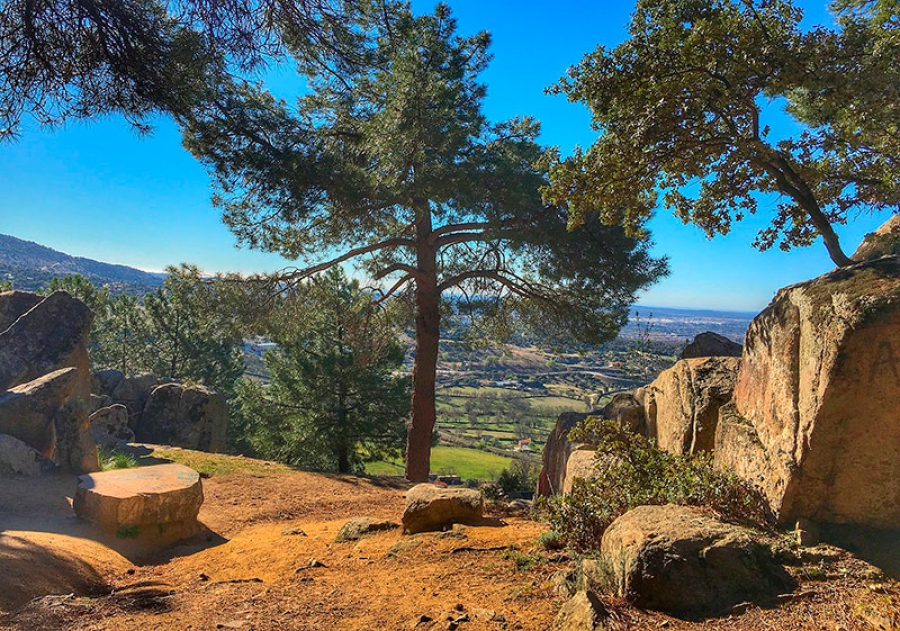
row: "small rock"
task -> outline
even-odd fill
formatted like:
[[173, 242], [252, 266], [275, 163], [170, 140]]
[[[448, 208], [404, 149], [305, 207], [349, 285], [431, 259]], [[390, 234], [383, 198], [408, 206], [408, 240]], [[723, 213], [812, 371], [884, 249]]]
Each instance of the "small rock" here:
[[314, 558], [310, 558], [309, 562], [307, 567], [312, 568], [328, 568], [325, 564], [318, 560]]
[[350, 520], [343, 525], [338, 532], [334, 540], [337, 543], [353, 541], [357, 541], [365, 536], [376, 532], [399, 528], [399, 525], [393, 522], [369, 517], [359, 517]]
[[297, 527], [287, 527], [282, 530], [281, 534], [284, 536], [308, 536], [301, 528]]
[[414, 619], [412, 624], [412, 628], [417, 628], [420, 626], [424, 625], [433, 621], [432, 618], [424, 614], [423, 614]]
[[554, 621], [552, 631], [594, 631], [599, 628], [608, 616], [608, 612], [603, 604], [593, 592], [587, 591], [580, 591], [563, 605]]

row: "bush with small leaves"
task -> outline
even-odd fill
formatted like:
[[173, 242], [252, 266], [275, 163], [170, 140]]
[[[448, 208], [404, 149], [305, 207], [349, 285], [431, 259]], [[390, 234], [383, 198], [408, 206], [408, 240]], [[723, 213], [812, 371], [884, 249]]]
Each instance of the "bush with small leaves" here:
[[590, 417], [570, 432], [570, 440], [596, 444], [598, 454], [605, 464], [603, 474], [584, 480], [576, 481], [569, 495], [553, 497], [547, 504], [551, 526], [562, 535], [567, 544], [579, 551], [596, 549], [605, 530], [615, 519], [631, 509], [643, 505], [677, 504], [706, 507], [725, 521], [769, 529], [773, 526], [773, 516], [763, 495], [754, 487], [732, 472], [715, 469], [709, 454], [679, 456], [662, 452], [651, 439], [624, 431], [614, 421]]

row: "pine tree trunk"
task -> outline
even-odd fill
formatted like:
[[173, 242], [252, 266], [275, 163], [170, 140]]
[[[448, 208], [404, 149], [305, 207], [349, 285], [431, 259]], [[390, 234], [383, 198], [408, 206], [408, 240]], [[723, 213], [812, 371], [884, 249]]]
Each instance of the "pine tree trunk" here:
[[416, 353], [413, 374], [412, 417], [407, 437], [406, 478], [414, 482], [427, 482], [430, 471], [430, 455], [432, 436], [436, 420], [435, 390], [436, 370], [440, 332], [439, 298], [435, 283], [428, 287], [416, 286]]
[[436, 420], [435, 390], [436, 368], [440, 335], [440, 295], [437, 288], [436, 252], [431, 241], [432, 224], [427, 202], [416, 203], [417, 217], [417, 267], [421, 275], [416, 282], [415, 296], [416, 316], [416, 352], [413, 375], [412, 416], [407, 434], [406, 479], [415, 482], [427, 482], [430, 471], [430, 456], [432, 435]]

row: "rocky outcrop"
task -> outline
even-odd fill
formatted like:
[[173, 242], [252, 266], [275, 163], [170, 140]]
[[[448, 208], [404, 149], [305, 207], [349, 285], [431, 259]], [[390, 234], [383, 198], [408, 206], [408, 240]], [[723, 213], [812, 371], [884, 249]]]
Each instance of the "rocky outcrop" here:
[[88, 416], [90, 389], [90, 377], [87, 350], [92, 314], [84, 304], [63, 292], [57, 292], [46, 298], [21, 292], [0, 293], [0, 324], [6, 325], [0, 333], [0, 431], [20, 439], [59, 466], [79, 472], [98, 470], [95, 445], [91, 437]]
[[94, 372], [92, 376], [92, 395], [105, 396], [111, 397], [112, 394], [126, 377], [122, 371], [114, 369], [107, 369]]
[[562, 494], [567, 495], [572, 492], [575, 482], [580, 479], [587, 480], [600, 476], [608, 475], [611, 469], [619, 462], [614, 456], [607, 454], [599, 454], [590, 446], [584, 446], [572, 452], [567, 463], [566, 475], [563, 484]]
[[542, 469], [539, 480], [538, 495], [548, 495], [561, 493], [564, 486], [567, 463], [570, 455], [576, 448], [576, 444], [568, 440], [569, 431], [590, 415], [574, 412], [565, 412], [558, 417], [557, 421], [546, 442], [542, 454]]
[[863, 262], [890, 255], [896, 256], [900, 254], [900, 215], [895, 215], [874, 232], [866, 235], [864, 239], [852, 257], [854, 261]]
[[33, 293], [18, 291], [8, 291], [0, 293], [0, 332], [4, 331], [16, 321], [21, 316], [42, 301], [43, 297]]
[[77, 389], [82, 377], [77, 368], [63, 368], [0, 394], [0, 433], [8, 434], [26, 443], [58, 466], [76, 471], [96, 471], [99, 467], [94, 443], [90, 435], [89, 420], [84, 402], [77, 396]]
[[406, 506], [402, 518], [403, 532], [410, 534], [439, 530], [456, 523], [470, 524], [479, 522], [483, 515], [483, 500], [479, 491], [473, 489], [440, 487], [425, 483], [417, 485], [406, 493]]
[[599, 580], [616, 595], [639, 607], [658, 610], [690, 618], [717, 613], [730, 606], [747, 601], [764, 601], [793, 587], [790, 579], [767, 546], [759, 542], [752, 532], [740, 527], [722, 523], [693, 508], [670, 505], [666, 506], [641, 506], [616, 519], [604, 533], [601, 544]]
[[708, 357], [740, 357], [743, 349], [742, 345], [714, 332], [705, 332], [696, 336], [692, 342], [688, 344], [682, 352], [681, 358], [686, 359]]
[[624, 430], [634, 433], [646, 434], [646, 418], [642, 403], [631, 393], [620, 393], [613, 396], [609, 403], [600, 410], [594, 414], [602, 418], [614, 421]]
[[34, 477], [54, 469], [54, 465], [39, 453], [21, 440], [5, 434], [0, 434], [0, 476], [11, 476]]
[[216, 452], [224, 451], [228, 419], [224, 396], [206, 387], [197, 385], [188, 386], [176, 383], [170, 383], [155, 387], [151, 392], [135, 430], [135, 438], [141, 442], [174, 445], [189, 449]]
[[97, 444], [109, 448], [120, 447], [127, 443], [136, 441], [134, 434], [128, 425], [128, 412], [125, 406], [118, 404], [115, 404], [98, 409], [90, 415], [91, 435]]
[[203, 500], [202, 484], [198, 473], [187, 467], [175, 464], [167, 464], [89, 474], [80, 476], [73, 504], [74, 511], [80, 517], [126, 536], [160, 533], [170, 529], [181, 533], [197, 531], [196, 519]]
[[886, 257], [834, 271], [814, 280], [783, 289], [750, 326], [734, 393], [734, 410], [718, 436], [716, 463], [734, 468], [760, 485], [783, 524], [802, 516], [823, 522], [845, 522], [877, 527], [900, 527], [900, 417], [896, 401], [900, 400], [900, 257]]
[[647, 423], [647, 435], [657, 440], [660, 448], [673, 454], [691, 454], [703, 451], [712, 451], [715, 445], [715, 436], [720, 407], [731, 399], [740, 360], [732, 357], [710, 357], [680, 360], [671, 368], [661, 373], [654, 382], [642, 389], [640, 395], [643, 400]]
[[72, 367], [79, 370], [79, 382], [76, 387], [76, 395], [86, 402], [90, 394], [90, 375], [87, 350], [92, 314], [86, 305], [63, 292], [56, 292], [35, 305], [0, 334], [0, 391], [32, 381], [61, 368]]
[[[592, 445], [571, 442], [567, 437], [571, 429], [590, 416], [611, 420], [627, 431], [642, 433], [646, 432], [646, 419], [642, 402], [629, 393], [620, 393], [613, 396], [607, 405], [590, 413], [565, 412], [560, 415], [545, 444], [542, 454], [542, 467], [538, 484], [537, 494], [544, 496], [569, 492], [572, 483], [566, 484], [567, 470], [570, 457], [576, 451], [593, 449]], [[578, 465], [581, 472], [584, 462], [580, 459]]]
[[159, 384], [159, 380], [151, 373], [140, 373], [125, 377], [117, 381], [111, 391], [101, 392], [97, 394], [106, 394], [116, 403], [125, 405], [129, 414], [129, 425], [134, 431], [140, 421], [141, 416], [153, 389]]

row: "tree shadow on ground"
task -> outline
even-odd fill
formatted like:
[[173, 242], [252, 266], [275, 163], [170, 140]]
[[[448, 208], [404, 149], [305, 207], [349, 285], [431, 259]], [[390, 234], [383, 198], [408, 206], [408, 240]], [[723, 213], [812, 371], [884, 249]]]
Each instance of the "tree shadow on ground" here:
[[0, 535], [0, 565], [3, 569], [3, 587], [0, 591], [0, 610], [11, 611], [22, 607], [34, 598], [48, 594], [73, 594], [77, 596], [94, 596], [108, 593], [109, 587], [96, 569], [87, 562], [63, 551], [34, 542], [24, 536]]
[[158, 532], [114, 532], [78, 518], [72, 508], [72, 501], [78, 482], [78, 476], [71, 474], [57, 474], [30, 478], [4, 478], [0, 487], [0, 545], [10, 545], [6, 540], [25, 539], [44, 539], [43, 535], [62, 535], [97, 543], [113, 551], [134, 565], [152, 565], [225, 543], [226, 539], [198, 522], [184, 525], [179, 529], [167, 530], [161, 527]]
[[848, 551], [879, 569], [888, 577], [896, 580], [900, 579], [900, 529], [877, 529], [845, 524], [824, 524], [821, 528], [821, 536], [822, 540]]

